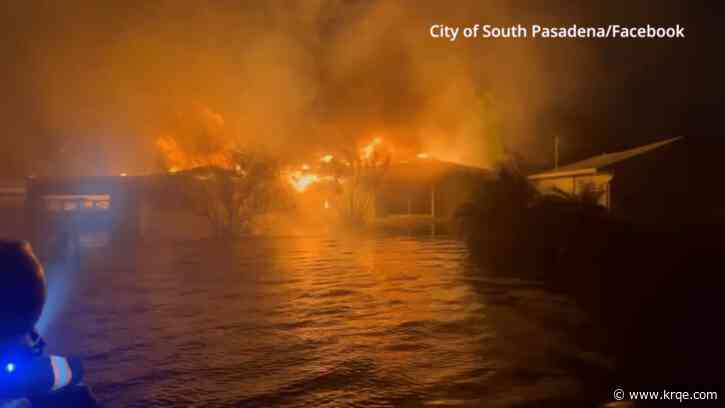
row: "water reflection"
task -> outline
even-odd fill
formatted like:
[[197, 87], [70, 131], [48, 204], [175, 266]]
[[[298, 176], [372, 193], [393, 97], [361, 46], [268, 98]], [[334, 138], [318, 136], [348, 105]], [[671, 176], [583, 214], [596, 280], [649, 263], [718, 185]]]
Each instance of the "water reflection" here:
[[145, 246], [130, 254], [115, 247], [90, 250], [76, 284], [77, 295], [50, 329], [51, 344], [64, 350], [81, 351], [89, 357], [89, 378], [108, 407], [205, 406], [313, 406], [317, 407], [458, 406], [510, 406], [520, 402], [560, 404], [590, 398], [581, 366], [606, 370], [607, 360], [573, 340], [581, 330], [589, 330], [587, 319], [566, 299], [550, 293], [533, 283], [491, 276], [469, 264], [464, 246], [455, 240], [382, 237], [359, 239], [341, 237], [254, 239], [228, 245], [205, 241]]

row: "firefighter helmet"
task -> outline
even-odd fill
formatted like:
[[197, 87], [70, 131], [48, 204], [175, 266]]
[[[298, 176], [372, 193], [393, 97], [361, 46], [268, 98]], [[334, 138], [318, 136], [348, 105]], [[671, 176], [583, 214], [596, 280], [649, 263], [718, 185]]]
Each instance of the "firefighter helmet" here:
[[6, 241], [0, 240], [0, 338], [6, 338], [12, 336], [25, 334], [31, 332], [40, 316], [46, 299], [46, 280], [42, 265], [37, 259], [29, 243], [22, 241]]

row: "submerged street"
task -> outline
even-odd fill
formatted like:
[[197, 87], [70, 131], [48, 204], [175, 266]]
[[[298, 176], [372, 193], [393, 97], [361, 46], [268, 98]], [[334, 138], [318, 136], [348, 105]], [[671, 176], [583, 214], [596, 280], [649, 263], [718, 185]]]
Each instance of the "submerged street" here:
[[527, 402], [536, 405], [561, 406], [591, 400], [596, 377], [606, 372], [607, 360], [584, 340], [593, 328], [569, 300], [544, 290], [536, 283], [497, 277], [472, 265], [462, 242], [441, 238], [380, 237], [319, 237], [259, 238], [230, 243], [195, 241], [158, 244], [146, 243], [132, 251], [112, 246], [86, 249], [78, 271], [69, 264], [51, 264], [48, 268], [50, 300], [65, 293], [67, 307], [49, 312], [56, 313], [45, 334], [51, 348], [86, 357], [89, 384], [107, 407], [171, 407], [273, 406], [278, 407], [509, 406]]

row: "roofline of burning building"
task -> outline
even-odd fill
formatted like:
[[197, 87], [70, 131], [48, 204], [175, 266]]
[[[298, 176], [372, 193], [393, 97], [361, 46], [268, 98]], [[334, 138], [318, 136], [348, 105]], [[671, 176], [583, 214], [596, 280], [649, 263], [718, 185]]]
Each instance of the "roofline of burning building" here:
[[405, 162], [392, 163], [387, 173], [386, 178], [391, 182], [402, 181], [410, 183], [423, 184], [437, 183], [446, 178], [456, 175], [461, 175], [479, 177], [491, 177], [495, 175], [495, 171], [486, 168], [471, 166], [453, 162], [440, 160], [434, 158], [416, 159]]

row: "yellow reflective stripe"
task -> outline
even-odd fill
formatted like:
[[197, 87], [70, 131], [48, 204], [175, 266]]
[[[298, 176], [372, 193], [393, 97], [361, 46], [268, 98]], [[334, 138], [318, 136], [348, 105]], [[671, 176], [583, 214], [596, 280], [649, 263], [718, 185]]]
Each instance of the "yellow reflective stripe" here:
[[54, 375], [54, 383], [52, 389], [54, 391], [66, 386], [71, 383], [72, 377], [72, 372], [68, 363], [66, 359], [62, 357], [56, 356], [50, 356], [51, 365]]

